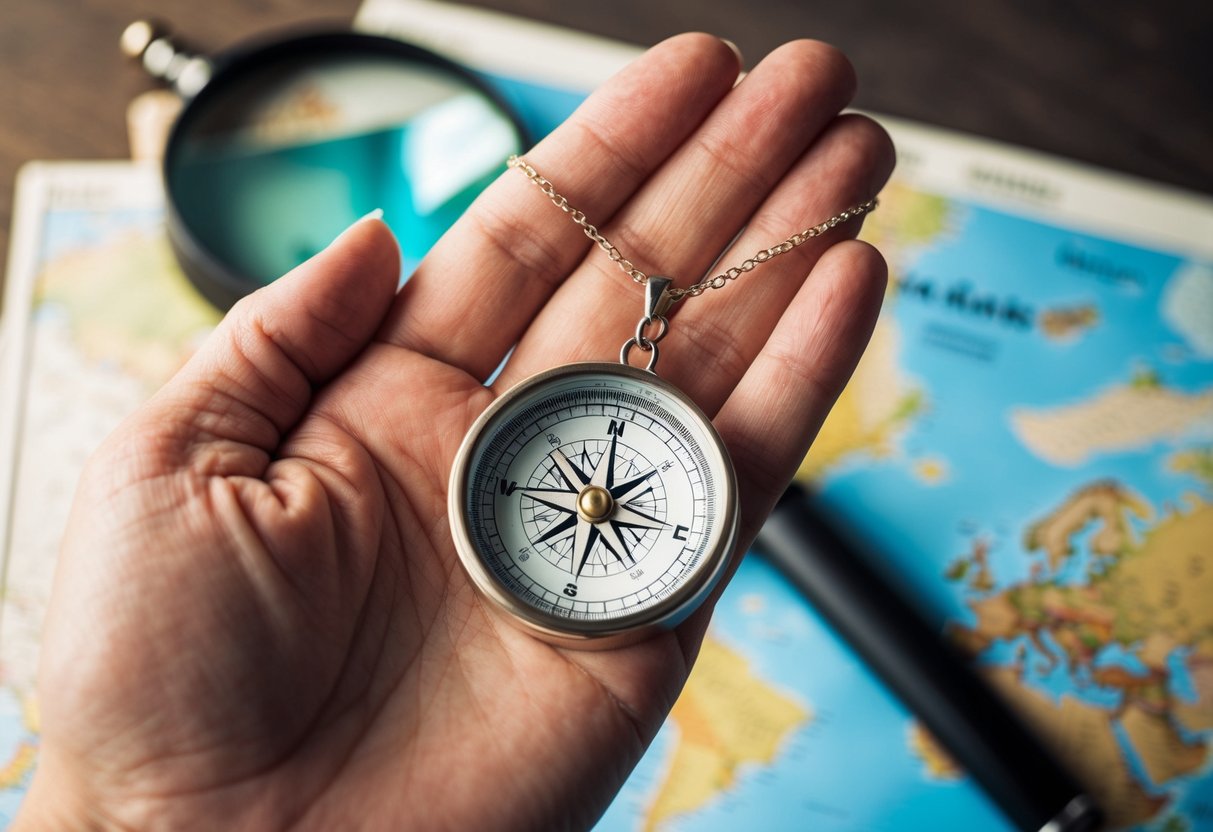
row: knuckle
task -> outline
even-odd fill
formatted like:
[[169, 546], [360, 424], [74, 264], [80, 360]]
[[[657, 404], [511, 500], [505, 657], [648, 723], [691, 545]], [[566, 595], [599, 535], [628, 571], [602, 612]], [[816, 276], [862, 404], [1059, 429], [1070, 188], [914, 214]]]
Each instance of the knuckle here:
[[486, 202], [477, 210], [469, 212], [473, 228], [480, 238], [486, 244], [513, 269], [521, 273], [537, 277], [549, 286], [557, 282], [564, 269], [564, 262], [568, 256], [564, 249], [557, 249], [535, 225], [525, 219], [526, 214], [514, 211], [499, 211], [490, 202]]
[[768, 359], [779, 368], [780, 375], [787, 380], [788, 384], [799, 388], [798, 395], [817, 401], [832, 402], [837, 392], [835, 381], [822, 373], [818, 364], [807, 360], [804, 354], [777, 342], [768, 346], [767, 355]]
[[[227, 331], [228, 347], [225, 354], [212, 369], [212, 386], [217, 395], [243, 402], [259, 401], [258, 391], [266, 391], [268, 398], [292, 410], [304, 407], [312, 394], [309, 373], [316, 373], [314, 362], [305, 354], [288, 348], [286, 338], [275, 338], [274, 328], [277, 324], [252, 303], [243, 313], [232, 317]], [[267, 412], [263, 416], [276, 424], [280, 421]]]
[[625, 181], [638, 183], [647, 177], [649, 165], [643, 154], [629, 142], [625, 134], [613, 126], [614, 117], [609, 114], [605, 116], [587, 115], [585, 119], [571, 122], [578, 133], [576, 145], [585, 145], [579, 155], [583, 158], [605, 159], [614, 170], [611, 176]]
[[[740, 247], [739, 254], [759, 245], [769, 245], [773, 241], [787, 238], [790, 231], [802, 229], [806, 224], [806, 219], [812, 222], [813, 218], [806, 218], [805, 212], [799, 211], [794, 215], [788, 210], [788, 205], [770, 205], [756, 213], [750, 220], [745, 230], [744, 245]], [[781, 255], [779, 267], [781, 271], [796, 260], [805, 261], [815, 249], [816, 240], [811, 240]]]
[[693, 353], [702, 354], [708, 366], [719, 368], [720, 377], [736, 379], [740, 379], [750, 364], [750, 357], [738, 348], [736, 334], [727, 330], [710, 314], [682, 316], [678, 322], [682, 333], [693, 345]]
[[744, 190], [761, 197], [770, 191], [774, 184], [770, 177], [762, 174], [763, 166], [754, 164], [752, 155], [739, 145], [740, 135], [722, 130], [696, 135], [692, 140], [694, 148], [706, 158], [709, 165], [717, 172], [722, 171], [737, 182]]
[[[615, 242], [620, 251], [627, 252], [627, 258], [643, 270], [645, 266], [655, 262], [656, 252], [661, 246], [661, 242], [658, 238], [658, 230], [651, 228], [643, 230], [637, 227], [634, 218], [625, 213], [610, 224], [608, 236]], [[611, 269], [605, 269], [607, 274], [612, 274], [614, 279], [622, 285], [626, 285], [624, 281], [618, 280], [617, 274]], [[604, 259], [596, 257], [592, 259], [602, 265]]]

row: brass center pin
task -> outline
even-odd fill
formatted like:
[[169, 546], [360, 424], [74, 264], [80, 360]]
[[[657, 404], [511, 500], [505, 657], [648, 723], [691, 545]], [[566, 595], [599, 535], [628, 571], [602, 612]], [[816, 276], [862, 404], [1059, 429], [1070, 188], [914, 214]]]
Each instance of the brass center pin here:
[[598, 523], [610, 516], [614, 509], [614, 503], [610, 494], [605, 488], [595, 485], [588, 485], [578, 495], [577, 506], [578, 512], [582, 519], [592, 523]]

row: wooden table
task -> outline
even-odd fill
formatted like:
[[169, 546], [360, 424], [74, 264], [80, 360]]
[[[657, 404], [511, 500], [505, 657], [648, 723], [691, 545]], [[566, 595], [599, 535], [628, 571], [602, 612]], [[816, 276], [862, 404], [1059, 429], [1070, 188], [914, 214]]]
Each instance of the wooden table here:
[[[738, 42], [750, 65], [773, 46], [794, 36], [816, 37], [840, 45], [856, 63], [861, 80], [858, 107], [956, 128], [1213, 194], [1213, 3], [1122, 0], [979, 2], [848, 0], [830, 3], [801, 0], [702, 0], [667, 4], [650, 0], [482, 0], [482, 5], [637, 43], [650, 43], [682, 30], [701, 29]], [[9, 0], [0, 16], [0, 257], [7, 252], [14, 173], [26, 160], [116, 158], [128, 155], [124, 116], [128, 100], [153, 83], [119, 53], [117, 40], [125, 25], [152, 7], [136, 0]], [[319, 20], [346, 22], [354, 15], [358, 0], [208, 0], [204, 3], [164, 0], [154, 5], [155, 12], [198, 46], [212, 50], [279, 26]]]

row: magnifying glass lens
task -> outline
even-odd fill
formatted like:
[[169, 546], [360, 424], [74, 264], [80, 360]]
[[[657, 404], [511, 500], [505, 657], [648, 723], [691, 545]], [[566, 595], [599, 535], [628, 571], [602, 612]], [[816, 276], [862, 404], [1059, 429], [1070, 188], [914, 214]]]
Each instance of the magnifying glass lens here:
[[203, 89], [176, 130], [166, 162], [166, 181], [181, 222], [203, 256], [229, 268], [237, 280], [256, 285], [268, 283], [317, 252], [353, 221], [379, 207], [401, 243], [405, 275], [503, 167], [505, 157], [520, 150], [519, 130], [500, 106], [469, 80], [441, 68], [384, 55], [331, 52], [290, 55], [249, 68], [222, 84], [222, 90]]

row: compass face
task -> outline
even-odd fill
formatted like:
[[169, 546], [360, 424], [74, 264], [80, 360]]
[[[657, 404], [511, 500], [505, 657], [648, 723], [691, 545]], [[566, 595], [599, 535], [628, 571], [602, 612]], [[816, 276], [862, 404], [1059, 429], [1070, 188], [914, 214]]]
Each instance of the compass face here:
[[559, 641], [626, 636], [677, 623], [704, 599], [723, 570], [736, 532], [735, 484], [731, 465], [709, 420], [674, 387], [650, 374], [621, 365], [583, 364], [559, 368], [524, 382], [497, 401], [473, 427], [455, 464], [450, 506], [457, 547], [477, 587], [524, 624]]

